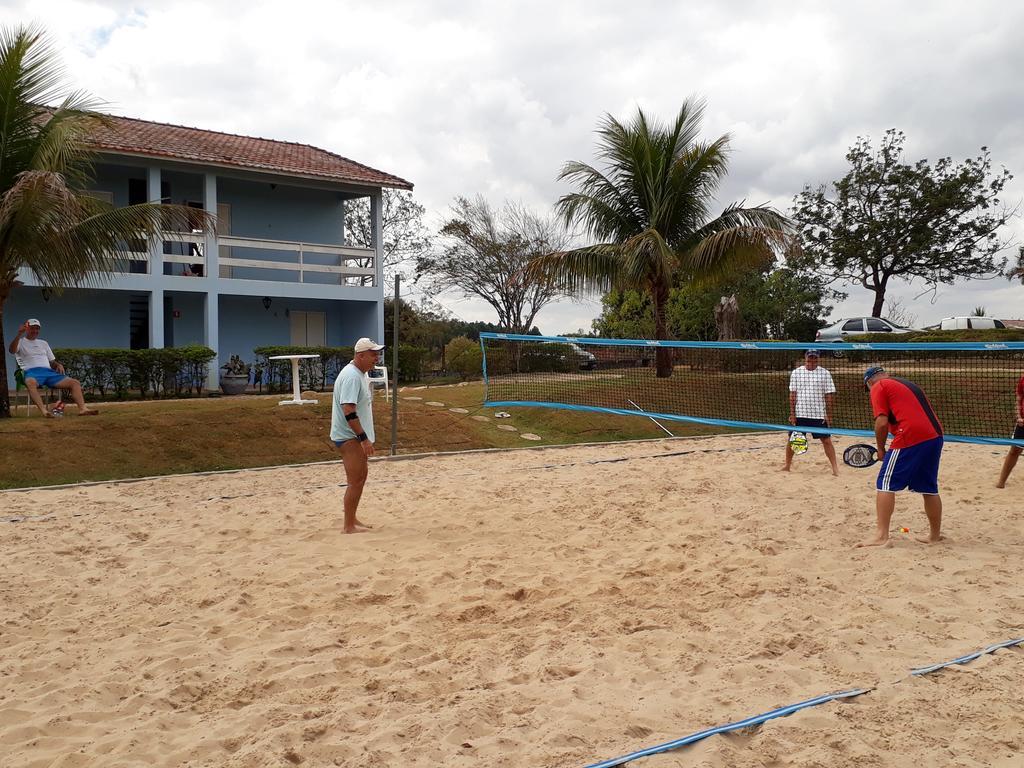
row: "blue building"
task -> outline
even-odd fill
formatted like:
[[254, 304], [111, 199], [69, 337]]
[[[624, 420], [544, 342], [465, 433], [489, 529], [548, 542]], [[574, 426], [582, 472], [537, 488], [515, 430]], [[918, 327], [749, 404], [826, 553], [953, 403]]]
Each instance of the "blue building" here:
[[[165, 232], [163, 239], [132, 244], [109, 274], [95, 275], [86, 287], [67, 289], [59, 296], [37, 282], [27, 270], [18, 275], [24, 285], [14, 290], [4, 308], [4, 337], [10, 340], [26, 317], [41, 319], [43, 336], [53, 347], [159, 348], [202, 343], [219, 353], [210, 370], [208, 386], [216, 389], [219, 367], [235, 354], [251, 363], [255, 346], [284, 344], [346, 346], [362, 336], [383, 338], [382, 221], [382, 188], [413, 189], [408, 181], [315, 147], [125, 118], [115, 117], [91, 138], [98, 155], [93, 194], [119, 206], [155, 200], [195, 207], [217, 217], [217, 231], [205, 237], [201, 232]], [[372, 247], [346, 246], [345, 207], [360, 198], [370, 199]], [[12, 386], [14, 364], [8, 365]]]

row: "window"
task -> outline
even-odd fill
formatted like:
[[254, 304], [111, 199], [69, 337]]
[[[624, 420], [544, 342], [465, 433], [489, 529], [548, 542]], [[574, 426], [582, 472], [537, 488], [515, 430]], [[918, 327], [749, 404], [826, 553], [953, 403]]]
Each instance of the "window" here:
[[863, 331], [863, 322], [859, 319], [854, 319], [846, 322], [842, 327], [842, 331], [847, 332], [859, 332]]
[[1000, 329], [1002, 329], [1006, 328], [1005, 324], [1000, 320], [996, 319], [994, 321], [994, 327]]
[[866, 321], [868, 332], [891, 332], [892, 328], [886, 323], [876, 318], [868, 318]]

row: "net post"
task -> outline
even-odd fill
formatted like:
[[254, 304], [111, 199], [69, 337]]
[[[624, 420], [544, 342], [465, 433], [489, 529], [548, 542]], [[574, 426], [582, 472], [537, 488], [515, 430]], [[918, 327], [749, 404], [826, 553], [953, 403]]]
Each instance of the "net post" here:
[[398, 396], [398, 376], [399, 354], [398, 350], [399, 330], [399, 320], [400, 274], [395, 274], [395, 282], [393, 320], [393, 352], [391, 396], [391, 436], [390, 455], [395, 456], [397, 452]]

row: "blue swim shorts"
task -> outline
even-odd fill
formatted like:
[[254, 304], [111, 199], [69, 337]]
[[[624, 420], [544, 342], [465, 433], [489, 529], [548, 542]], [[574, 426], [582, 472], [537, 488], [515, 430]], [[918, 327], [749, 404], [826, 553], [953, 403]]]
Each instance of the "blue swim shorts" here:
[[24, 375], [25, 379], [34, 379], [39, 387], [53, 387], [67, 378], [66, 374], [59, 373], [49, 368], [39, 367], [24, 370]]
[[876, 483], [877, 490], [894, 492], [908, 489], [913, 492], [930, 495], [938, 494], [938, 486], [937, 477], [943, 443], [943, 437], [937, 437], [912, 446], [887, 451], [883, 460]]

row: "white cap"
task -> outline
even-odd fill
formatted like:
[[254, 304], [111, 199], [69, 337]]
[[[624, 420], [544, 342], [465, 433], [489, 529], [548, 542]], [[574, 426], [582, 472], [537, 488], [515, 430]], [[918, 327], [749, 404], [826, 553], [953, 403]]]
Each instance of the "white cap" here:
[[368, 351], [379, 351], [384, 349], [384, 346], [377, 343], [368, 338], [362, 337], [354, 344], [354, 352], [357, 353]]
[[41, 322], [37, 319], [32, 318], [27, 320], [26, 323], [28, 326], [41, 327]]

